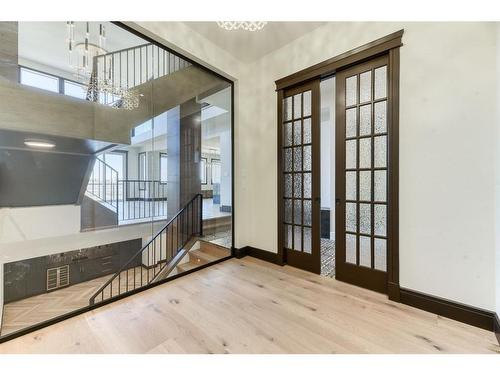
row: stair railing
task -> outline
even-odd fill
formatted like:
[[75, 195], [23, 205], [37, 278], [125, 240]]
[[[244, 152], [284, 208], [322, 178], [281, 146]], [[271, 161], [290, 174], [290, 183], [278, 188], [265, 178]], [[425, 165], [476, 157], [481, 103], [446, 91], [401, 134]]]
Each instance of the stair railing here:
[[201, 194], [196, 194], [181, 210], [136, 253], [102, 286], [90, 297], [89, 304], [93, 305], [135, 290], [151, 284], [156, 277], [185, 246], [195, 235], [203, 236], [203, 223], [202, 219], [203, 201]]
[[[128, 90], [146, 83], [151, 80], [159, 78], [175, 72], [191, 65], [189, 62], [174, 54], [156, 45], [149, 43], [120, 50], [97, 56], [93, 60], [93, 69], [87, 94], [87, 100], [97, 102], [108, 105], [119, 106], [120, 99], [118, 94], [113, 94], [113, 92], [118, 92], [122, 89]], [[99, 88], [104, 89], [109, 88], [103, 92], [99, 92]]]
[[87, 186], [86, 192], [91, 195], [99, 201], [104, 202], [112, 206], [117, 212], [118, 208], [118, 189], [119, 187], [118, 172], [113, 168], [97, 157]]

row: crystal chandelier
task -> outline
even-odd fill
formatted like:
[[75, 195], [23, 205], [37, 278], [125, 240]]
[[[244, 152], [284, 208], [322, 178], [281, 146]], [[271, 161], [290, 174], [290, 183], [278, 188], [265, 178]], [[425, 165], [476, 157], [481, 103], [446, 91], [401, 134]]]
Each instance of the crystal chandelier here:
[[[107, 54], [105, 47], [106, 38], [104, 25], [99, 24], [99, 32], [95, 37], [91, 32], [90, 22], [82, 22], [83, 25], [77, 24], [81, 29], [77, 30], [77, 25], [74, 21], [67, 21], [67, 38], [69, 58], [69, 63], [78, 78], [88, 79], [92, 73], [93, 65], [93, 61], [96, 56]], [[76, 34], [83, 35], [82, 40], [76, 40]]]
[[229, 31], [241, 29], [247, 31], [257, 31], [263, 29], [267, 23], [266, 21], [217, 21], [217, 25], [222, 28]]
[[[122, 108], [130, 110], [137, 108], [139, 105], [139, 94], [137, 90], [131, 89], [122, 86], [122, 80], [120, 76], [116, 80], [115, 72], [121, 74], [121, 67], [115, 69], [115, 65], [112, 54], [106, 50], [106, 30], [104, 24], [99, 24], [98, 33], [92, 33], [90, 22], [83, 22], [79, 23], [78, 28], [74, 21], [67, 21], [69, 64], [80, 81], [88, 82], [87, 100], [96, 102], [116, 108]], [[103, 65], [102, 69], [98, 68], [99, 62]], [[82, 40], [76, 41], [77, 37], [82, 37]]]

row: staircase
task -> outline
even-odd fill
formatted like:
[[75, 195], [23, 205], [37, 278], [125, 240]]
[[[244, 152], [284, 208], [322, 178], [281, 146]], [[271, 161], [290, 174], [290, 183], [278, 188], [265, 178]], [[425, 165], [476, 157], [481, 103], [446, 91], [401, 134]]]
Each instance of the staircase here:
[[231, 254], [230, 250], [224, 247], [202, 240], [198, 240], [189, 251], [184, 259], [184, 262], [180, 261], [168, 276], [184, 273], [201, 267], [202, 266], [213, 263], [219, 260], [230, 256]]
[[185, 273], [227, 257], [231, 255], [228, 249], [200, 240], [203, 235], [202, 205], [202, 194], [196, 194], [182, 209], [135, 254], [102, 286], [93, 294], [89, 300], [90, 305], [106, 301], [148, 286], [174, 275]]

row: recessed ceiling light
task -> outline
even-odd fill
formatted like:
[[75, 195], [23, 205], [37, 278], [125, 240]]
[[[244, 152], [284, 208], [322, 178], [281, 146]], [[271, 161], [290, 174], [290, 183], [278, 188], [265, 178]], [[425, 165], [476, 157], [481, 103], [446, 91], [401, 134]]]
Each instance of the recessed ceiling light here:
[[29, 147], [35, 148], [50, 149], [55, 147], [55, 143], [48, 141], [44, 140], [30, 139], [26, 139], [24, 142], [25, 145]]

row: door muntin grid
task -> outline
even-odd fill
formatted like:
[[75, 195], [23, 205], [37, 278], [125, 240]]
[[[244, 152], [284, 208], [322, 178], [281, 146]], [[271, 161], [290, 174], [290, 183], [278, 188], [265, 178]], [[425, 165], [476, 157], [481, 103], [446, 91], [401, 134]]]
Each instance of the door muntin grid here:
[[345, 181], [345, 218], [345, 262], [358, 266], [387, 272], [387, 240], [388, 154], [387, 149], [388, 91], [387, 64], [368, 68], [360, 73], [349, 75], [345, 78], [345, 108], [344, 123], [345, 161], [344, 165]]
[[286, 249], [308, 254], [312, 254], [312, 229], [313, 213], [312, 190], [312, 106], [312, 91], [309, 90], [283, 98], [282, 128], [283, 182], [284, 187], [283, 191], [284, 209], [283, 221], [284, 245]]

